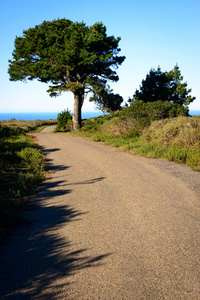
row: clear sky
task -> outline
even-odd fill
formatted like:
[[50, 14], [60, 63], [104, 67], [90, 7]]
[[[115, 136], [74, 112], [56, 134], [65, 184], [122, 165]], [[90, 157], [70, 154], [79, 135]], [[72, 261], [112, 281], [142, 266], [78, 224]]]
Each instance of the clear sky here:
[[[107, 34], [121, 37], [120, 45], [121, 50], [120, 54], [126, 56], [126, 60], [119, 68], [117, 72], [120, 78], [118, 82], [110, 84], [115, 93], [119, 93], [126, 102], [133, 94], [152, 67], [156, 69], [159, 65], [162, 71], [171, 71], [177, 62], [184, 78], [196, 99], [189, 107], [193, 110], [200, 110], [200, 0], [104, 0], [100, 1], [88, 0], [78, 0], [74, 1], [64, 0], [0, 0], [0, 20], [1, 36], [0, 59], [0, 82], [1, 86], [0, 107], [0, 112], [58, 112], [65, 109], [73, 110], [73, 96], [72, 92], [66, 92], [56, 98], [50, 98], [47, 92], [48, 86], [35, 80], [26, 84], [22, 82], [10, 82], [8, 72], [8, 59], [12, 59], [12, 52], [14, 48], [14, 40], [16, 36], [22, 36], [24, 30], [39, 24], [46, 20], [50, 21], [60, 18], [64, 18], [79, 22], [83, 21], [89, 26], [97, 22], [102, 22], [107, 28]], [[83, 111], [95, 111], [95, 105], [86, 100], [83, 106]]]

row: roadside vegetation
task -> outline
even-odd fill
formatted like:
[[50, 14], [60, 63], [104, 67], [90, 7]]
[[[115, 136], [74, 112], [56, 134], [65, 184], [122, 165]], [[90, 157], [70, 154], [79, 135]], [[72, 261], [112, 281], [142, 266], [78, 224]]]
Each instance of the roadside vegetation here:
[[45, 177], [45, 163], [43, 155], [36, 144], [32, 140], [31, 136], [27, 135], [26, 132], [32, 130], [36, 130], [36, 128], [41, 128], [45, 124], [49, 125], [53, 123], [53, 121], [21, 121], [11, 120], [6, 122], [2, 121], [0, 123], [0, 245], [4, 242], [6, 236], [10, 230], [21, 223], [22, 219], [20, 215], [20, 210], [26, 202], [28, 197], [34, 194], [38, 186]]
[[145, 103], [140, 101], [136, 101], [128, 107], [122, 110], [108, 115], [85, 121], [81, 130], [75, 134], [87, 137], [94, 141], [104, 142], [109, 145], [113, 146], [125, 151], [135, 154], [153, 158], [162, 158], [171, 161], [188, 165], [194, 170], [200, 171], [200, 116], [189, 116], [187, 107], [174, 103], [159, 101]]
[[12, 129], [20, 129], [24, 131], [25, 132], [38, 132], [44, 128], [45, 127], [58, 124], [56, 119], [42, 120], [30, 120], [28, 121], [11, 119], [7, 121], [0, 121], [0, 126], [6, 126]]
[[64, 132], [67, 131], [71, 131], [73, 128], [72, 116], [69, 110], [67, 110], [69, 109], [65, 110], [58, 114], [57, 119], [57, 125], [55, 129], [55, 132], [60, 132], [60, 131]]

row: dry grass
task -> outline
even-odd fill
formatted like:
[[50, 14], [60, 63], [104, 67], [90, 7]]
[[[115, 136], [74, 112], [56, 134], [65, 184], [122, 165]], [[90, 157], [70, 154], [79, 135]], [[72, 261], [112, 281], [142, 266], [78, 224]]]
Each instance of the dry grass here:
[[115, 117], [110, 120], [106, 121], [101, 125], [99, 129], [102, 133], [114, 136], [121, 136], [128, 133], [132, 132], [133, 128], [134, 129], [138, 131], [137, 121], [131, 117], [128, 117], [123, 119], [119, 117]]
[[158, 121], [154, 121], [150, 126], [143, 134], [142, 138], [147, 142], [156, 143], [160, 145], [163, 145], [167, 147], [171, 146], [184, 148], [192, 151], [200, 149], [200, 116], [194, 116], [192, 117], [180, 117], [171, 119], [167, 119]]
[[35, 130], [40, 127], [45, 126], [57, 124], [57, 120], [56, 119], [44, 120], [32, 120], [28, 121], [20, 120], [10, 119], [12, 120], [4, 121], [0, 121], [0, 126], [6, 126], [12, 128], [18, 128], [23, 130], [26, 132], [32, 131]]

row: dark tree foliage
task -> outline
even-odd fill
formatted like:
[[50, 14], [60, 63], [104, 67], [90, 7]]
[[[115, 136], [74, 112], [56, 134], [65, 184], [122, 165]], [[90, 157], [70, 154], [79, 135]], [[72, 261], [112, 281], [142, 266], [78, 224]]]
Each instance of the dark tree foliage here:
[[90, 101], [94, 101], [99, 109], [106, 112], [112, 112], [123, 109], [122, 108], [121, 105], [123, 101], [123, 98], [118, 94], [114, 94], [110, 89], [109, 87], [107, 88], [102, 88], [98, 90], [94, 90], [93, 95], [94, 96], [90, 97]]
[[134, 95], [135, 99], [139, 100], [143, 100], [145, 102], [152, 102], [156, 101], [161, 100], [165, 101], [169, 99], [169, 95], [170, 93], [168, 83], [169, 81], [165, 73], [161, 72], [160, 68], [156, 69], [158, 70], [151, 69], [145, 80], [142, 80], [142, 84], [140, 87], [140, 91], [136, 90], [135, 94]]
[[113, 36], [107, 36], [106, 31], [106, 27], [101, 23], [96, 23], [89, 27], [84, 23], [73, 22], [66, 19], [59, 19], [51, 22], [46, 20], [42, 24], [24, 31], [22, 37], [16, 37], [15, 42], [15, 47], [13, 53], [13, 60], [9, 60], [9, 67], [10, 81], [22, 80], [23, 81], [36, 79], [45, 83], [51, 83], [48, 90], [50, 96], [56, 96], [65, 91], [71, 91], [74, 95], [74, 107], [73, 116], [74, 130], [78, 129], [81, 124], [81, 110], [84, 99], [85, 93], [93, 90], [93, 86], [104, 86], [108, 80], [114, 81], [118, 81], [118, 77], [115, 69], [124, 61], [125, 56], [118, 56], [121, 49], [117, 47], [120, 39]]
[[172, 71], [168, 72], [162, 72], [160, 68], [156, 69], [158, 70], [152, 69], [150, 71], [148, 75], [147, 73], [146, 79], [142, 80], [142, 83], [140, 87], [140, 90], [136, 90], [135, 94], [133, 96], [135, 100], [141, 100], [144, 102], [152, 102], [160, 100], [163, 101], [167, 101], [175, 103], [182, 105], [188, 105], [196, 99], [190, 95], [192, 89], [187, 89], [187, 83], [182, 83], [183, 78], [177, 64]]

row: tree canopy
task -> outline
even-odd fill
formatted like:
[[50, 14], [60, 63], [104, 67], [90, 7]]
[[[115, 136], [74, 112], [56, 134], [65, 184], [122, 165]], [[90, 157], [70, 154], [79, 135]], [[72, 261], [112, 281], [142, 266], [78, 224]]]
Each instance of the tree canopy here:
[[81, 109], [84, 99], [85, 93], [92, 91], [98, 86], [100, 91], [106, 85], [107, 79], [114, 82], [119, 80], [116, 70], [126, 58], [118, 55], [121, 50], [118, 46], [120, 39], [119, 37], [107, 36], [106, 31], [106, 27], [101, 23], [96, 23], [89, 27], [83, 22], [79, 23], [64, 19], [60, 19], [52, 21], [44, 21], [42, 24], [23, 31], [23, 37], [16, 37], [15, 42], [15, 47], [13, 53], [13, 60], [9, 60], [9, 67], [8, 71], [11, 81], [23, 81], [36, 79], [42, 82], [51, 84], [48, 90], [49, 95], [53, 97], [59, 95], [64, 91], [71, 91], [74, 95], [74, 106], [73, 117], [74, 129], [78, 129], [81, 124]]
[[160, 100], [163, 101], [167, 101], [175, 103], [182, 105], [188, 105], [196, 99], [190, 95], [192, 89], [187, 89], [187, 83], [182, 83], [183, 77], [177, 64], [175, 66], [172, 71], [166, 72], [162, 72], [159, 66], [157, 70], [153, 69], [150, 70], [149, 74], [147, 74], [146, 79], [142, 80], [142, 83], [139, 90], [137, 90], [133, 96], [135, 100], [141, 100], [144, 102], [152, 102]]

